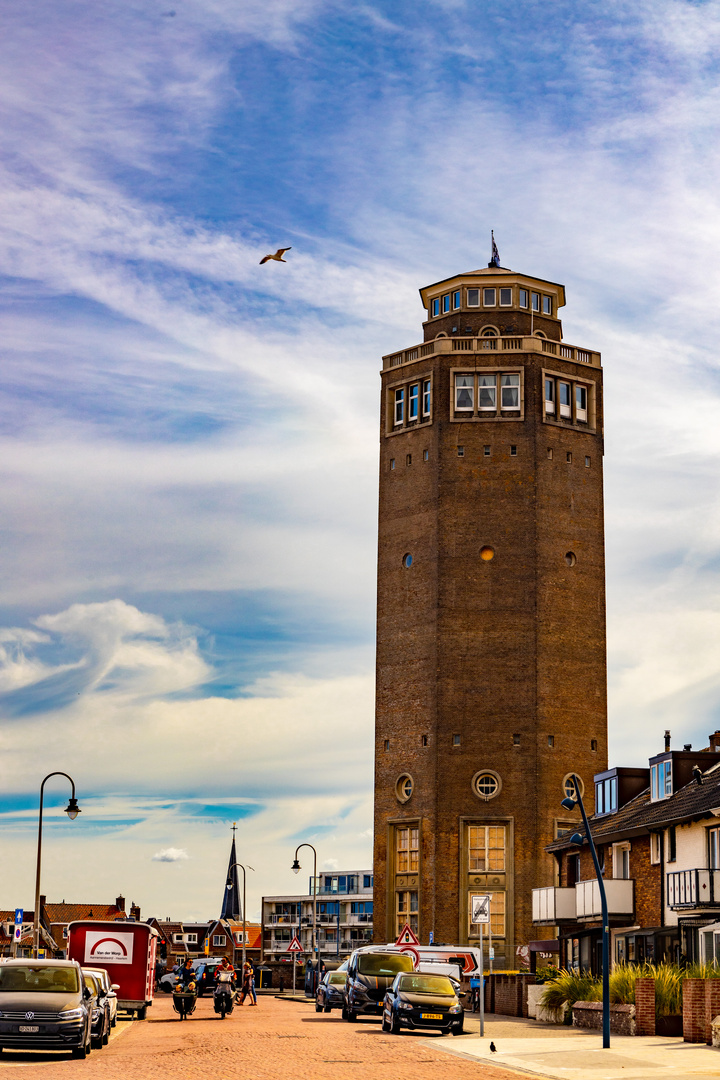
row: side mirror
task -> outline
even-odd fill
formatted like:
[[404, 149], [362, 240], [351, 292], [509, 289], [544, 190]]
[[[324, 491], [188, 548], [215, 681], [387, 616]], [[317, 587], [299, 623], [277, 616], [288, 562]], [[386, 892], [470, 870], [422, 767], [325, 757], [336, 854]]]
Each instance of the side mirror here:
[[111, 984], [111, 990], [116, 991], [120, 989], [120, 985], [118, 984]]
[[83, 990], [83, 997], [85, 1001], [90, 1000], [91, 996], [91, 992], [87, 986], [85, 986]]

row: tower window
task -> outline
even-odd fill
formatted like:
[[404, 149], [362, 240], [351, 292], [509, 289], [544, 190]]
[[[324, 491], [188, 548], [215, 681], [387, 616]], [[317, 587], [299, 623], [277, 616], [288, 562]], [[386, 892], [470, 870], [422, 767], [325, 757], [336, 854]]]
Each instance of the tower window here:
[[480, 374], [478, 377], [478, 406], [481, 411], [496, 411], [497, 376], [494, 374]]
[[533, 312], [540, 312], [540, 294], [532, 291], [531, 296], [532, 304], [532, 308]]
[[440, 303], [439, 298], [436, 298], [431, 301], [431, 315], [434, 317], [439, 315], [440, 311]]
[[577, 384], [575, 388], [576, 404], [576, 418], [578, 421], [587, 422], [587, 388]]
[[395, 459], [393, 458], [391, 459], [390, 460], [390, 469], [393, 470], [395, 469]]
[[501, 409], [505, 410], [510, 409], [520, 409], [519, 395], [520, 379], [520, 374], [503, 374], [500, 379], [501, 387]]
[[413, 558], [410, 553], [406, 553], [402, 559], [402, 563], [403, 567], [407, 568], [411, 567], [413, 562]]
[[520, 734], [513, 734], [512, 739], [513, 737], [513, 745], [515, 746], [519, 746], [520, 744]]
[[571, 417], [571, 399], [570, 392], [571, 388], [569, 383], [559, 382], [558, 387], [558, 393], [560, 405], [560, 417]]
[[426, 448], [423, 452], [423, 460], [428, 462], [429, 458], [429, 452]]
[[547, 456], [549, 460], [553, 460], [553, 448], [549, 447], [547, 449]]
[[[575, 785], [573, 781], [573, 776], [576, 774], [568, 773], [564, 778], [562, 784], [562, 789], [565, 796], [575, 799], [576, 795]], [[584, 783], [580, 777], [578, 777], [580, 789], [580, 795], [584, 796]]]
[[512, 289], [508, 288], [501, 288], [499, 291], [499, 298], [501, 306], [512, 306]]
[[470, 375], [455, 375], [455, 407], [456, 411], [472, 411], [474, 406], [474, 378]]
[[407, 774], [403, 774], [398, 779], [396, 783], [396, 796], [399, 801], [404, 803], [408, 801], [412, 795], [414, 786], [412, 777]]
[[412, 454], [407, 454], [406, 457], [406, 466], [411, 466], [412, 462]]
[[585, 467], [590, 469], [591, 465], [591, 460], [590, 456], [585, 456]]
[[422, 395], [422, 410], [423, 416], [429, 416], [431, 409], [431, 381], [428, 379], [423, 381], [422, 388], [423, 386]]
[[555, 739], [553, 735], [548, 735], [547, 737], [548, 745], [550, 748], [554, 747], [555, 743]]
[[552, 315], [552, 298], [548, 296], [543, 296], [543, 313], [547, 315]]
[[450, 312], [450, 295], [446, 294], [442, 299], [442, 308], [443, 314]]
[[555, 381], [551, 378], [545, 378], [545, 410], [546, 414], [555, 414]]
[[517, 456], [517, 446], [515, 445], [511, 445], [510, 448], [510, 455], [513, 456]]
[[491, 456], [491, 446], [489, 445], [484, 445], [484, 456], [487, 457]]
[[483, 305], [486, 307], [494, 307], [496, 304], [496, 288], [485, 288], [483, 291]]
[[480, 556], [483, 561], [491, 561], [494, 557], [495, 552], [493, 547], [487, 545], [480, 548]]
[[407, 827], [403, 826], [396, 829], [396, 873], [414, 873], [418, 872], [419, 854], [419, 826]]
[[467, 303], [468, 307], [474, 307], [479, 306], [479, 289], [471, 288], [467, 290]]
[[405, 388], [400, 388], [395, 391], [394, 425], [403, 425], [405, 412]]
[[396, 893], [396, 931], [399, 935], [402, 931], [405, 924], [409, 925], [412, 931], [417, 934], [419, 929], [418, 916], [418, 891], [407, 891], [403, 890]]
[[409, 420], [417, 420], [418, 416], [419, 398], [419, 384], [414, 384], [409, 387], [408, 414]]
[[468, 869], [472, 872], [481, 872], [504, 871], [506, 867], [506, 830], [504, 825], [469, 825], [468, 830]]
[[568, 451], [566, 453], [566, 462], [568, 463], [572, 463], [573, 458], [572, 457], [572, 452]]
[[454, 733], [452, 736], [452, 743], [453, 747], [460, 747], [461, 743], [461, 735], [458, 733]]
[[591, 752], [592, 751], [596, 752], [598, 747], [598, 742], [596, 739], [592, 739], [590, 744], [591, 748]]
[[464, 455], [464, 446], [458, 446], [457, 449], [457, 456], [459, 457], [463, 457]]
[[385, 752], [389, 751], [390, 747], [390, 741], [391, 740], [388, 739], [384, 740], [384, 750]]
[[452, 293], [452, 302], [453, 310], [456, 310], [460, 308], [461, 300], [461, 294], [459, 290]]
[[501, 789], [500, 777], [496, 773], [486, 770], [476, 774], [473, 778], [472, 783], [472, 787], [475, 794], [483, 800], [488, 801], [498, 795]]
[[519, 289], [519, 306], [522, 308], [528, 308], [528, 291], [524, 289]]
[[577, 563], [577, 559], [576, 554], [572, 551], [568, 551], [565, 555], [565, 560], [566, 564], [570, 567], [574, 567]]
[[428, 743], [428, 736], [424, 733], [421, 737], [421, 746], [423, 747], [427, 747]]

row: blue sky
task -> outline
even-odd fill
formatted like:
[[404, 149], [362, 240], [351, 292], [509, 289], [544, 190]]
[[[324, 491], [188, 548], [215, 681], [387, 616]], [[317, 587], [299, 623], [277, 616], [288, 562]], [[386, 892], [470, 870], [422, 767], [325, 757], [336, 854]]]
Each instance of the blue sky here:
[[[328, 2], [321, 0], [193, 0], [104, 3], [8, 0], [0, 40], [0, 105], [5, 153], [0, 168], [0, 467], [5, 509], [0, 524], [0, 748], [3, 879], [0, 908], [32, 903], [35, 797], [41, 776], [55, 767], [73, 772], [84, 813], [71, 826], [62, 815], [63, 787], [51, 798], [44, 892], [98, 902], [122, 891], [150, 913], [187, 917], [215, 916], [233, 819], [240, 821], [238, 852], [256, 871], [247, 880], [252, 914], [263, 892], [292, 892], [298, 881], [288, 870], [297, 839], [317, 839], [322, 866], [370, 866], [378, 372], [380, 355], [421, 340], [420, 285], [486, 264], [492, 227], [505, 266], [566, 283], [565, 338], [603, 352], [606, 384], [606, 491], [611, 759], [632, 765], [660, 746], [663, 728], [698, 746], [720, 720], [720, 523], [717, 328], [719, 2], [596, 3]], [[257, 265], [262, 254], [291, 244], [287, 265]]]

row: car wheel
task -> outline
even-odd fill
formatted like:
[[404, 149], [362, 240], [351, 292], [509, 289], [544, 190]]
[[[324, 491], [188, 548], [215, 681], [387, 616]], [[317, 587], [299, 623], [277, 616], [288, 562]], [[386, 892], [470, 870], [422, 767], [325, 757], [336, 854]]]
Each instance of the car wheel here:
[[325, 1005], [323, 1011], [326, 1013], [330, 1013], [332, 1007], [329, 1005]]
[[459, 1025], [453, 1026], [452, 1030], [452, 1034], [455, 1036], [463, 1035], [464, 1031], [462, 1021]]
[[399, 1035], [401, 1030], [400, 1020], [394, 1015], [391, 1014], [390, 1027], [389, 1029], [391, 1033], [395, 1035]]
[[82, 1047], [74, 1048], [71, 1050], [73, 1060], [74, 1059], [84, 1060], [87, 1056], [87, 1048], [84, 1044]]
[[315, 1009], [316, 1013], [319, 1013], [323, 1011], [323, 1007], [317, 1000], [315, 1004]]
[[350, 1022], [357, 1022], [358, 1016], [357, 1012], [351, 1009], [347, 1009], [347, 1020]]
[[382, 1017], [382, 1024], [381, 1024], [383, 1032], [388, 1032], [392, 1029], [386, 1018], [385, 1012], [383, 1012]]
[[343, 1004], [342, 1007], [341, 1012], [341, 1016], [343, 1020], [347, 1020], [348, 1018], [347, 1009], [345, 1004]]

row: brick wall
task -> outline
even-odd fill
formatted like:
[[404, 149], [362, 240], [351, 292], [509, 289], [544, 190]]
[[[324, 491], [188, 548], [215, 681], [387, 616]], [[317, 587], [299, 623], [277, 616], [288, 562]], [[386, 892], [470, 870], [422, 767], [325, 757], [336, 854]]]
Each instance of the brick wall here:
[[[586, 1029], [602, 1030], [603, 1010], [602, 1002], [578, 1002], [573, 1007], [573, 1026]], [[632, 1005], [610, 1005], [610, 1029], [612, 1034], [619, 1035], [636, 1035], [636, 1007]]]
[[655, 982], [654, 978], [640, 977], [635, 981], [636, 1035], [656, 1035], [655, 990]]
[[527, 986], [535, 983], [535, 976], [520, 974], [504, 975], [500, 974], [486, 975], [485, 992], [485, 1010], [489, 1013], [528, 1018], [528, 999]]
[[720, 1015], [720, 979], [706, 979], [705, 998], [705, 1040], [708, 1045], [712, 1045], [712, 1023], [715, 1018]]
[[683, 982], [683, 1038], [685, 1042], [696, 1043], [706, 1043], [706, 980], [695, 978], [685, 978]]

